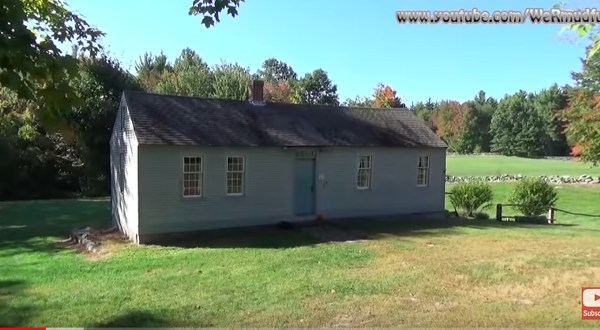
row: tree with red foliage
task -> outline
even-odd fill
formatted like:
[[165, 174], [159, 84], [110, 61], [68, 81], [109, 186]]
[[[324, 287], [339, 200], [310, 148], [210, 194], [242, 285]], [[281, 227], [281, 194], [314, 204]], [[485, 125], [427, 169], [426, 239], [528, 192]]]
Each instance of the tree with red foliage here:
[[562, 112], [562, 116], [568, 123], [566, 130], [567, 139], [572, 147], [572, 154], [579, 154], [584, 161], [593, 163], [595, 166], [600, 160], [600, 95], [591, 92], [583, 89], [572, 90], [567, 108]]
[[293, 103], [293, 90], [291, 86], [290, 82], [282, 80], [280, 81], [269, 81], [265, 82], [264, 87], [264, 95], [265, 101], [269, 102], [286, 103]]
[[402, 103], [399, 97], [397, 97], [397, 92], [388, 85], [380, 83], [376, 87], [373, 95], [374, 101], [373, 105], [377, 108], [404, 108], [407, 106], [403, 103]]
[[432, 121], [437, 129], [436, 133], [443, 138], [455, 135], [463, 129], [464, 125], [463, 118], [467, 110], [466, 106], [457, 101], [449, 100], [447, 101], [442, 101], [437, 110], [432, 116]]
[[571, 147], [569, 155], [573, 157], [581, 157], [582, 152], [582, 148], [581, 144], [577, 143]]

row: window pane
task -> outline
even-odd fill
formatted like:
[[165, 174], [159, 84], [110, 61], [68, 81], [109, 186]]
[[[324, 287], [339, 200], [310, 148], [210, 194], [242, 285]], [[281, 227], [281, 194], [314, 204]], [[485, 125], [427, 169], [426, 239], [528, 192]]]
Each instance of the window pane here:
[[202, 196], [202, 157], [183, 157], [183, 196]]
[[230, 194], [242, 194], [243, 192], [243, 174], [238, 172], [229, 172], [231, 173], [227, 173], [227, 193]]
[[358, 170], [357, 179], [357, 187], [362, 188], [368, 188], [370, 185], [370, 170], [366, 169], [360, 169]]
[[202, 164], [201, 157], [184, 157], [184, 164], [183, 169], [184, 173], [189, 172], [201, 172], [202, 170]]
[[370, 156], [360, 156], [359, 159], [359, 169], [363, 169], [370, 168]]
[[428, 170], [425, 168], [419, 168], [418, 171], [417, 184], [420, 185], [427, 185], [428, 174]]
[[227, 162], [227, 169], [229, 172], [236, 171], [234, 172], [243, 171], [243, 157], [228, 157]]
[[244, 161], [244, 157], [233, 156], [235, 157], [227, 157], [227, 167], [226, 188], [227, 194], [243, 194], [243, 181]]

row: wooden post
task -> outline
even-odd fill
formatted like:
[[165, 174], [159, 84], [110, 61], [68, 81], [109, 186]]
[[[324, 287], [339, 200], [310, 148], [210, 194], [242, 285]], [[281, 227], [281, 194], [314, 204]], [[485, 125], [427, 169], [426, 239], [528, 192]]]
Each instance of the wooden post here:
[[497, 204], [496, 207], [496, 220], [498, 221], [502, 221], [502, 204]]
[[555, 217], [555, 209], [552, 207], [551, 206], [548, 212], [547, 219], [549, 224], [553, 224], [555, 220], [554, 215]]

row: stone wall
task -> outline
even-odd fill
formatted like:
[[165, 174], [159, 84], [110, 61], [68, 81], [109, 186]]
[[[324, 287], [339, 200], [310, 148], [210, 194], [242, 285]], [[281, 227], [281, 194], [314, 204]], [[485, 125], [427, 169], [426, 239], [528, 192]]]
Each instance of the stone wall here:
[[[459, 176], [446, 176], [446, 183], [469, 182], [479, 181], [490, 182], [512, 182], [521, 180], [527, 177], [519, 174], [515, 175], [503, 174], [504, 175], [486, 176], [482, 177], [466, 176], [463, 177]], [[565, 175], [561, 176], [555, 175], [549, 176], [539, 176], [545, 181], [554, 184], [600, 184], [600, 176], [595, 177], [589, 175], [571, 176]]]
[[[551, 160], [572, 161], [579, 161], [580, 159], [579, 157], [567, 156], [542, 156], [544, 157], [532, 158], [530, 159], [543, 159]], [[464, 154], [452, 152], [447, 152], [447, 156], [451, 157], [454, 156], [503, 156], [501, 155], [502, 154], [489, 152], [485, 153], [476, 153]]]

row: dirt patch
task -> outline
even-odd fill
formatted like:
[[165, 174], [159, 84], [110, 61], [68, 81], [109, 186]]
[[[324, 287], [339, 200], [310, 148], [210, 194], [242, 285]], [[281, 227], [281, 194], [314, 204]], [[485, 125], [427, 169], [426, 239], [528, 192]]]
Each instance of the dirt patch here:
[[353, 324], [353, 319], [351, 316], [347, 315], [340, 315], [338, 316], [337, 316], [332, 320], [331, 325], [333, 327], [341, 327], [346, 328], [351, 327], [354, 323]]
[[74, 250], [83, 255], [89, 260], [95, 261], [105, 259], [111, 255], [118, 247], [123, 246], [130, 242], [119, 232], [117, 228], [97, 229], [89, 229], [89, 239], [99, 244], [100, 248], [93, 252], [88, 249], [83, 245], [78, 243], [72, 238], [65, 239], [58, 242], [57, 243], [60, 247]]

